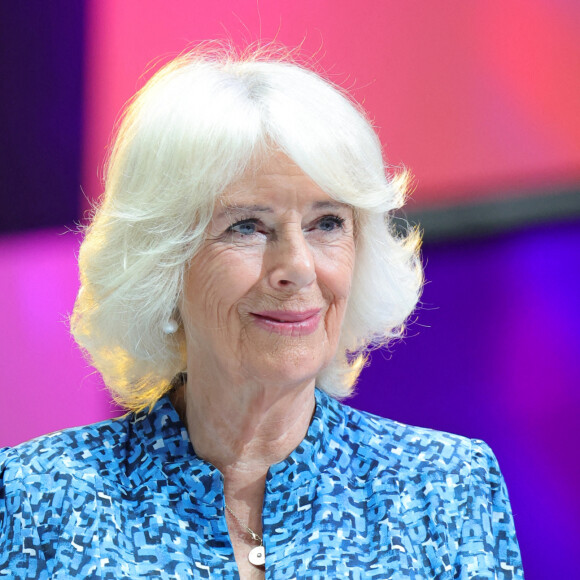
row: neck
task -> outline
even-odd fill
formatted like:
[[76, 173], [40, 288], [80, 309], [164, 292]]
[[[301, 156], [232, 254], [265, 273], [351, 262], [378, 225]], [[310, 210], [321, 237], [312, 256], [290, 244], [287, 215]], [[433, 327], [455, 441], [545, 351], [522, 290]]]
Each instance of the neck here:
[[246, 381], [216, 380], [215, 376], [210, 379], [200, 374], [188, 377], [187, 383], [174, 395], [174, 403], [187, 426], [190, 439], [197, 455], [216, 466], [223, 474], [225, 500], [235, 516], [226, 510], [226, 519], [241, 577], [263, 577], [263, 569], [255, 568], [248, 560], [248, 555], [256, 546], [257, 542], [249, 537], [248, 528], [258, 535], [262, 535], [262, 511], [267, 473], [270, 466], [283, 460], [300, 444], [307, 432], [315, 408], [314, 380], [291, 386], [252, 384]]
[[307, 432], [315, 407], [314, 380], [298, 385], [281, 387], [246, 383], [233, 386], [229, 381], [219, 382], [214, 379], [211, 383], [189, 376], [186, 384], [176, 396], [175, 402], [187, 426], [190, 439], [197, 455], [217, 467], [227, 480], [232, 477], [245, 479], [249, 477], [262, 479], [271, 465], [283, 460], [300, 444]]

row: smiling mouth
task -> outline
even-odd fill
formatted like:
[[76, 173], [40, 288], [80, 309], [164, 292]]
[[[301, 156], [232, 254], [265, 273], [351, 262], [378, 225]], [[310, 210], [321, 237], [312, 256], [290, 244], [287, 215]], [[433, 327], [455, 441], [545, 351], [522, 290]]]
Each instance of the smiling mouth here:
[[321, 308], [302, 311], [264, 311], [251, 313], [257, 326], [268, 331], [283, 335], [296, 336], [300, 336], [310, 334], [316, 330], [319, 324], [321, 317]]

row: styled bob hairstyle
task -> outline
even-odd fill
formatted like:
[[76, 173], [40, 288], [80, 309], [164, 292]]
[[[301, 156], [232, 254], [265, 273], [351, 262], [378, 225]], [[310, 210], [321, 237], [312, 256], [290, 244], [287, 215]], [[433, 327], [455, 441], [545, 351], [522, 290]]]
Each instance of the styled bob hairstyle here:
[[241, 56], [231, 50], [199, 48], [171, 62], [154, 75], [127, 106], [107, 164], [104, 197], [87, 231], [79, 253], [81, 285], [70, 324], [74, 336], [100, 373], [115, 399], [127, 409], [137, 410], [152, 406], [171, 386], [173, 378], [186, 370], [185, 341], [182, 323], [176, 333], [167, 336], [163, 328], [171, 317], [181, 322], [178, 309], [186, 267], [203, 242], [215, 202], [222, 192], [275, 150], [284, 153], [332, 198], [354, 207], [355, 223], [356, 262], [352, 287], [335, 360], [317, 376], [317, 385], [336, 398], [349, 396], [369, 349], [384, 345], [402, 333], [404, 323], [417, 304], [422, 284], [422, 271], [418, 255], [419, 235], [414, 229], [403, 235], [396, 233], [389, 212], [403, 205], [407, 177], [385, 167], [380, 142], [364, 112], [339, 89], [313, 72], [287, 59], [261, 51]]

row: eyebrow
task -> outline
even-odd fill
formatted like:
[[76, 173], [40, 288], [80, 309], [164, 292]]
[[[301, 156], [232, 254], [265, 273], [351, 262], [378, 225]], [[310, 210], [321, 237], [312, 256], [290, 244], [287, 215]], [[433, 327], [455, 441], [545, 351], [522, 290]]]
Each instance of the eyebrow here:
[[314, 209], [332, 209], [347, 208], [351, 205], [342, 202], [331, 200], [322, 201], [316, 202], [313, 206]]
[[[273, 213], [274, 211], [271, 207], [260, 205], [229, 205], [224, 203], [220, 212], [217, 217], [219, 218], [232, 213], [256, 212], [267, 213]], [[312, 207], [314, 209], [337, 209], [350, 207], [349, 204], [342, 203], [337, 201], [329, 200], [315, 202]]]
[[222, 209], [217, 216], [218, 219], [230, 214], [235, 213], [242, 213], [246, 212], [251, 213], [258, 212], [267, 213], [271, 213], [273, 212], [272, 208], [266, 206], [256, 205], [232, 205], [222, 204]]

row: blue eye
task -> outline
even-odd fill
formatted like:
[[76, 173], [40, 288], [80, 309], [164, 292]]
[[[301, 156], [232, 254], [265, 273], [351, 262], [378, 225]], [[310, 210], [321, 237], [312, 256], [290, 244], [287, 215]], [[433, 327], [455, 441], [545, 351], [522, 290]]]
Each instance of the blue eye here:
[[243, 236], [247, 236], [255, 234], [257, 230], [257, 225], [256, 220], [252, 219], [246, 219], [238, 222], [232, 225], [228, 228], [228, 232], [238, 233]]
[[320, 230], [331, 232], [337, 229], [341, 229], [345, 221], [344, 219], [338, 216], [331, 215], [327, 215], [322, 217], [318, 222], [318, 226]]

